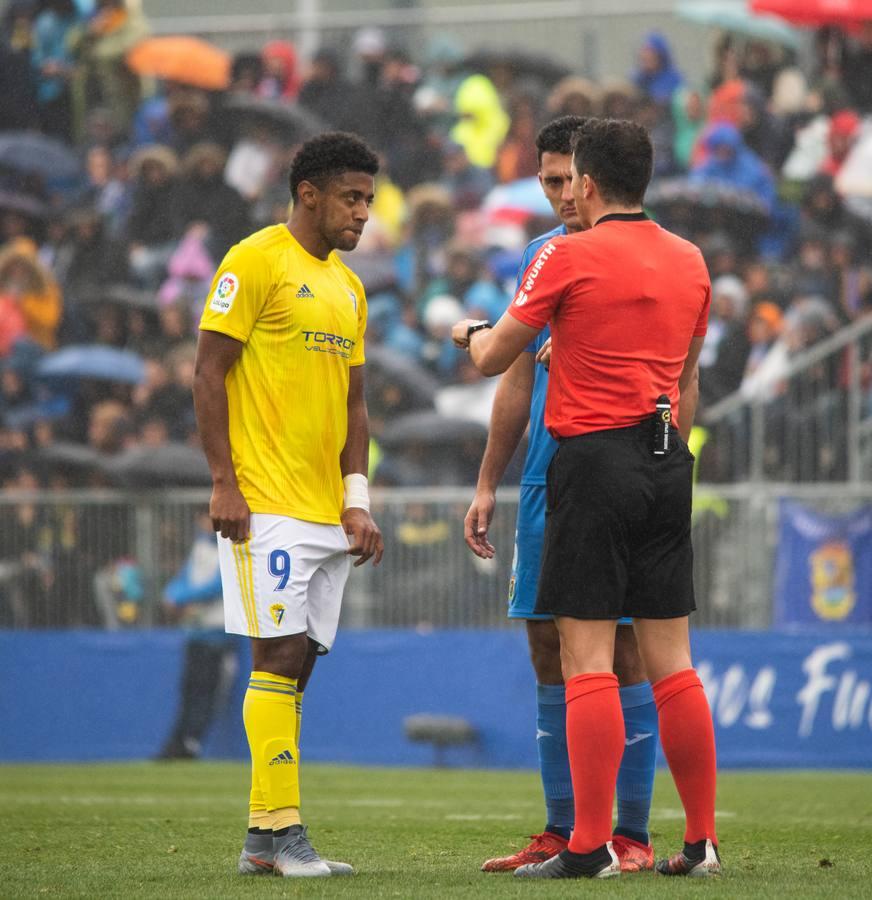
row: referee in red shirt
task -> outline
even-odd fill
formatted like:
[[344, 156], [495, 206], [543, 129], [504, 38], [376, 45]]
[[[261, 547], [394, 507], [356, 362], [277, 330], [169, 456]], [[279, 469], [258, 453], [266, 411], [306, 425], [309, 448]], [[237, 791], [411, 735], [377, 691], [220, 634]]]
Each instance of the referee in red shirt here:
[[503, 372], [548, 322], [552, 328], [552, 359], [544, 423], [560, 444], [548, 471], [546, 528], [536, 612], [554, 615], [560, 635], [567, 704], [567, 738], [576, 808], [575, 827], [567, 850], [545, 862], [520, 867], [515, 876], [552, 878], [607, 877], [621, 873], [611, 846], [613, 800], [625, 737], [617, 680], [612, 671], [616, 623], [621, 616], [633, 617], [639, 648], [657, 703], [662, 745], [686, 813], [685, 849], [656, 866], [661, 874], [701, 876], [720, 874], [714, 818], [716, 769], [713, 723], [703, 687], [691, 663], [687, 616], [695, 609], [690, 532], [693, 458], [686, 445], [698, 397], [698, 356], [705, 336], [710, 300], [710, 280], [699, 249], [649, 220], [641, 207], [652, 169], [653, 149], [645, 128], [627, 121], [591, 120], [574, 137], [572, 190], [584, 231], [548, 242], [531, 265], [506, 315], [492, 328], [488, 322], [465, 320], [453, 327], [455, 344], [468, 348], [475, 366], [487, 376]]

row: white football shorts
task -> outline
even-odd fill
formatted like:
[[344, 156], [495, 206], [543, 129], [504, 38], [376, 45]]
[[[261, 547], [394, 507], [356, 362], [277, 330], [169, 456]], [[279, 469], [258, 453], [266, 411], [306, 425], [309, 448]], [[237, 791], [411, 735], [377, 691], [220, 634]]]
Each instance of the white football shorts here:
[[334, 641], [338, 625], [343, 592], [351, 567], [346, 534], [341, 526], [315, 523], [278, 515], [252, 513], [251, 518], [251, 537], [244, 543], [236, 543], [217, 535], [224, 602], [225, 628], [227, 632], [262, 638], [289, 636], [305, 632], [320, 645], [320, 652], [328, 652]]

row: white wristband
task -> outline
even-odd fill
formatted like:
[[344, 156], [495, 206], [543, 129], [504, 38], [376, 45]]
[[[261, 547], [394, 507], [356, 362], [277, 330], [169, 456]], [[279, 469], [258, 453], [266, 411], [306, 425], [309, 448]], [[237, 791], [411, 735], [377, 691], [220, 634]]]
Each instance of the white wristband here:
[[344, 491], [344, 503], [343, 510], [350, 508], [360, 508], [368, 512], [370, 508], [370, 500], [368, 492], [368, 481], [365, 475], [358, 473], [353, 473], [343, 477]]

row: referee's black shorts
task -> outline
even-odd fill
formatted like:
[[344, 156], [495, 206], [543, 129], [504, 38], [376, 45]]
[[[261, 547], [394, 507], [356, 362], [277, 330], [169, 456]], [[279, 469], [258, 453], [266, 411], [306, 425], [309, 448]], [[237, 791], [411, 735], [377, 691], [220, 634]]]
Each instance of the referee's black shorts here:
[[654, 619], [676, 618], [690, 614], [695, 608], [692, 572], [691, 516], [693, 456], [674, 429], [672, 433], [672, 450], [661, 457], [652, 455], [653, 421], [630, 427], [596, 432], [562, 440], [548, 470], [546, 523], [536, 613], [592, 620], [618, 619], [623, 616]]

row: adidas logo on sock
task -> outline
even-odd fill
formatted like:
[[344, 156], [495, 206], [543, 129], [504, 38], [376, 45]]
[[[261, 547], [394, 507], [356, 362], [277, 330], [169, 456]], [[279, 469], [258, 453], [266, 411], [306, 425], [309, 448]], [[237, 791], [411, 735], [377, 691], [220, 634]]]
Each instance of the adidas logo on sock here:
[[270, 760], [269, 766], [285, 764], [296, 764], [293, 756], [289, 750], [285, 750]]
[[305, 282], [300, 288], [296, 294], [296, 298], [307, 299], [314, 299], [315, 295]]

